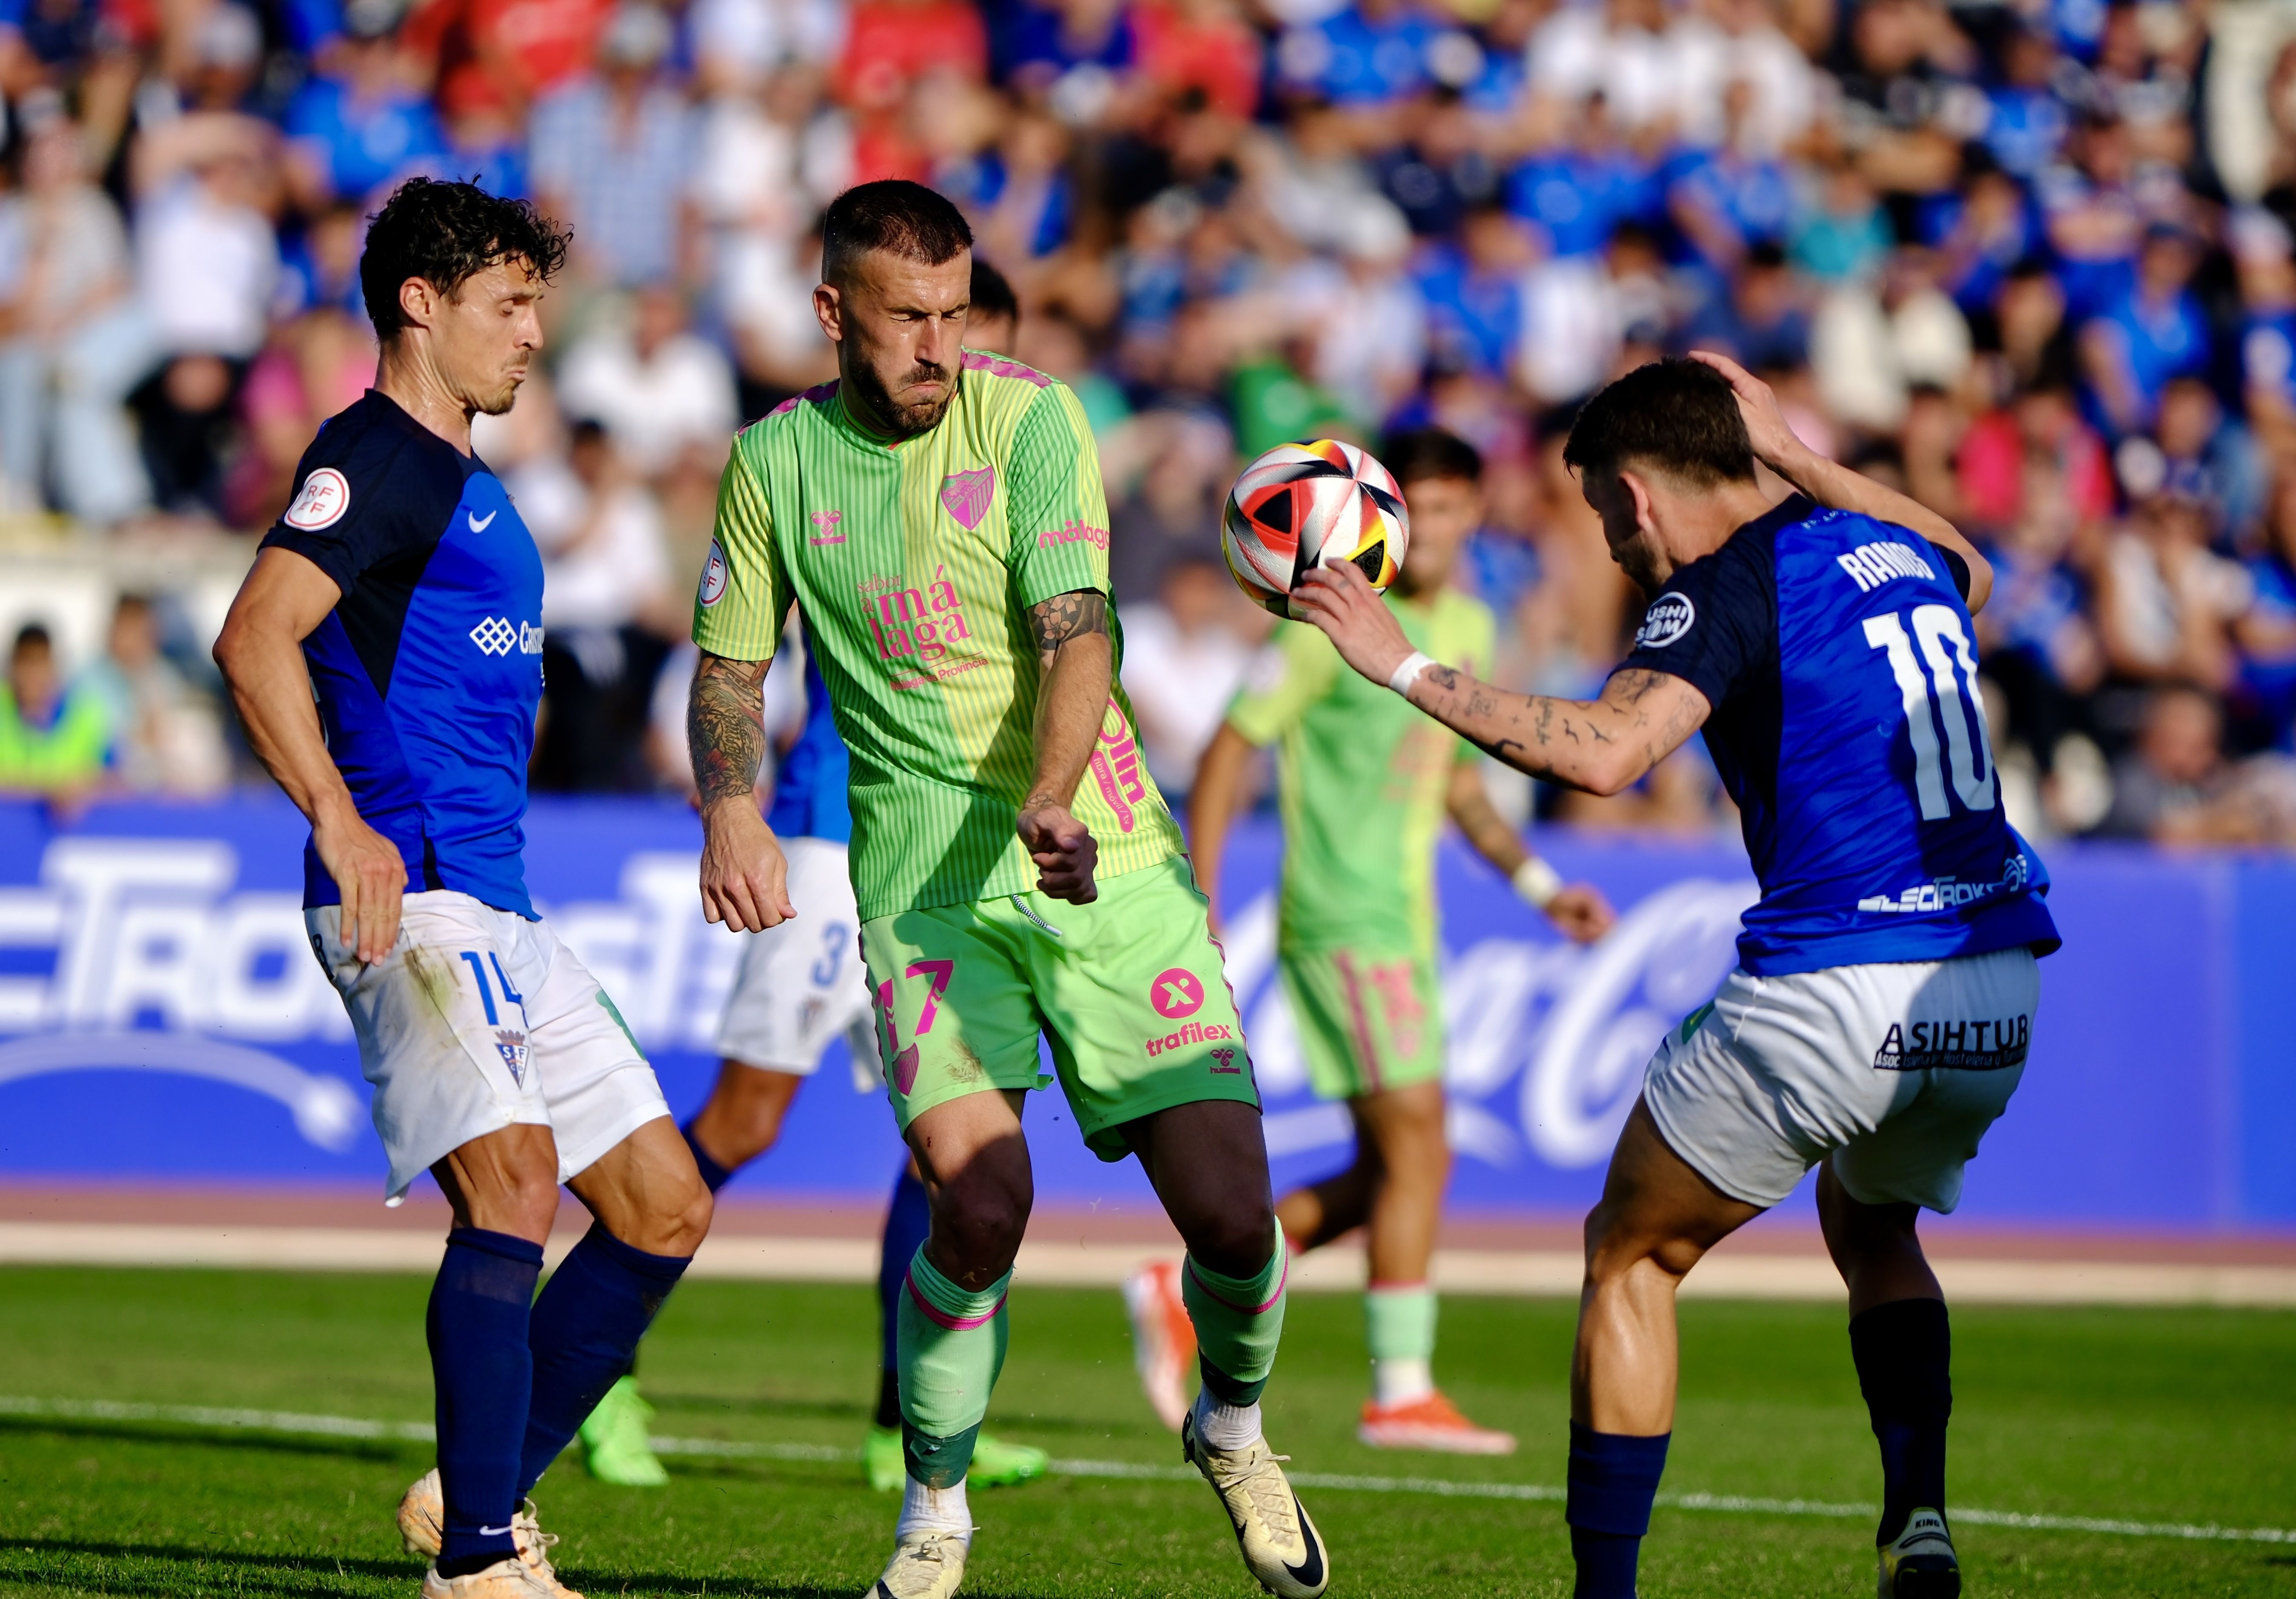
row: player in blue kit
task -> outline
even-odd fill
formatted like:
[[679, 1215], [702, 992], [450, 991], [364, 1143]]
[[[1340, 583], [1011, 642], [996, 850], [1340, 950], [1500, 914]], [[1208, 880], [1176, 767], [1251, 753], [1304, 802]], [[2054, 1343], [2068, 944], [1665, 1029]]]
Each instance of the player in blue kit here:
[[[1317, 570], [1294, 602], [1356, 668], [1521, 770], [1600, 794], [1620, 792], [1700, 729], [1734, 800], [1762, 895], [1744, 918], [1738, 969], [1658, 1049], [1587, 1226], [1587, 1275], [1574, 1358], [1568, 1510], [1580, 1599], [1628, 1599], [1671, 1429], [1677, 1382], [1675, 1290], [1708, 1248], [1788, 1194], [1815, 1164], [1823, 1233], [1849, 1288], [1852, 1353], [1884, 1465], [1878, 1589], [1884, 1599], [1951, 1599], [1961, 1578], [1943, 1507], [1950, 1339], [1942, 1294], [1915, 1234], [1918, 1209], [1954, 1210], [1967, 1160], [2018, 1085], [2038, 996], [2036, 958], [2058, 947], [2040, 864], [2004, 820], [1982, 716], [1970, 618], [1990, 589], [1990, 569], [1955, 529], [1924, 507], [1813, 454], [1791, 433], [1768, 388], [1725, 358], [1704, 356], [1640, 367], [1587, 402], [1564, 449], [1620, 567], [1653, 595], [1630, 656], [1592, 703], [1506, 693], [1416, 653], [1357, 570]], [[1796, 491], [1781, 498], [1757, 473], [1758, 459]]]
[[[215, 650], [255, 752], [311, 823], [304, 901], [312, 944], [353, 1021], [394, 1204], [424, 1168], [434, 1173], [455, 1213], [425, 1322], [435, 1380], [439, 1466], [406, 1491], [398, 1519], [409, 1546], [435, 1556], [422, 1584], [425, 1599], [566, 1599], [525, 1496], [616, 1377], [706, 1233], [712, 1205], [648, 1065], [605, 993], [534, 913], [521, 878], [526, 774], [541, 690], [543, 568], [532, 539], [500, 482], [470, 448], [472, 415], [508, 412], [542, 338], [536, 303], [566, 254], [567, 235], [528, 207], [469, 185], [414, 179], [373, 217], [361, 261], [361, 287], [381, 346], [376, 388], [325, 424], [299, 464], [296, 493], [234, 601]], [[534, 1298], [562, 1181], [572, 1188], [596, 1222]]]
[[[766, 821], [783, 846], [791, 897], [808, 909], [802, 919], [743, 936], [744, 948], [718, 1031], [719, 1074], [709, 1099], [683, 1129], [704, 1181], [713, 1193], [777, 1143], [791, 1103], [833, 1038], [847, 1037], [857, 1090], [883, 1093], [867, 984], [857, 946], [859, 921], [849, 866], [851, 820], [849, 753], [833, 724], [828, 693], [808, 640], [801, 651], [807, 721], [778, 764]], [[865, 1475], [879, 1492], [898, 1492], [905, 1486], [896, 1336], [907, 1266], [926, 1237], [930, 1218], [927, 1192], [911, 1158], [897, 1180], [883, 1225], [880, 1267], [881, 1366], [876, 1412], [861, 1451]], [[625, 1486], [655, 1486], [668, 1478], [646, 1441], [651, 1413], [632, 1374], [615, 1383], [579, 1431], [592, 1474]], [[1001, 272], [978, 258], [972, 262], [966, 342], [976, 349], [1011, 352], [1020, 317], [1017, 299]], [[1018, 1485], [1044, 1474], [1049, 1461], [1044, 1450], [1006, 1442], [983, 1431], [977, 1438], [967, 1481], [983, 1487]]]

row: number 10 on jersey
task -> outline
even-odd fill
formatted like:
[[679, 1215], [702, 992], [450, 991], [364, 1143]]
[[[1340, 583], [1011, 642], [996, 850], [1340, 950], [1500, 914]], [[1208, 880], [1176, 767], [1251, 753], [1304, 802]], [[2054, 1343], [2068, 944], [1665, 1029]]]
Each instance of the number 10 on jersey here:
[[1922, 819], [1940, 821], [1950, 816], [1938, 728], [1941, 723], [1953, 790], [1967, 811], [1990, 810], [1996, 805], [1996, 782], [1973, 653], [1958, 614], [1952, 606], [1932, 603], [1914, 608], [1903, 619], [1896, 612], [1866, 619], [1863, 631], [1871, 648], [1883, 651], [1901, 695], [1915, 762], [1915, 788]]

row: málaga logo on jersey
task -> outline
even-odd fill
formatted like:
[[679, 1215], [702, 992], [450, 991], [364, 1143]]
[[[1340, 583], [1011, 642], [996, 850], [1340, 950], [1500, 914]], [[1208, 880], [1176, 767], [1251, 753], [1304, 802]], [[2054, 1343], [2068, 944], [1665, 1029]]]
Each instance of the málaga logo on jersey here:
[[721, 544], [714, 537], [709, 550], [698, 589], [698, 603], [704, 609], [714, 607], [723, 597], [728, 586], [728, 565]]
[[1694, 604], [1686, 594], [1670, 592], [1660, 595], [1650, 606], [1634, 640], [1636, 648], [1662, 648], [1677, 641], [1690, 630], [1695, 620]]
[[347, 513], [350, 501], [350, 488], [344, 473], [332, 467], [322, 467], [311, 472], [282, 519], [286, 525], [302, 530], [318, 530], [335, 524]]
[[984, 519], [993, 500], [996, 486], [996, 474], [993, 467], [986, 467], [953, 474], [943, 480], [939, 496], [945, 508], [969, 532], [976, 529]]

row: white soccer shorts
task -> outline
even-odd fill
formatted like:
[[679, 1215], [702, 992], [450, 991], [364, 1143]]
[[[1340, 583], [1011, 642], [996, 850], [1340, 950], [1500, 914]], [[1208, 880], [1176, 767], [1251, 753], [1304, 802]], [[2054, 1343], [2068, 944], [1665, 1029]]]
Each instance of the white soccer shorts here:
[[646, 1122], [670, 1114], [653, 1072], [601, 986], [544, 923], [490, 907], [463, 892], [433, 890], [406, 895], [399, 939], [383, 964], [366, 967], [340, 939], [340, 906], [311, 907], [305, 916], [315, 950], [343, 999], [357, 1039], [364, 1074], [373, 1087], [372, 1115], [390, 1162], [385, 1197], [395, 1201], [423, 1170], [471, 1140], [515, 1123], [549, 1126], [554, 1133], [562, 1183], [580, 1173]]
[[2038, 962], [2028, 948], [1934, 962], [1860, 964], [1767, 979], [1733, 971], [1709, 1012], [1669, 1033], [1648, 1067], [1644, 1098], [1666, 1143], [1720, 1190], [1766, 1208], [1784, 1201], [1810, 1168], [1828, 1156], [1850, 1197], [1866, 1204], [1914, 1203], [1949, 1214], [1960, 1201], [1965, 1166], [2021, 1080], [2038, 997]]
[[787, 891], [798, 919], [748, 936], [719, 1029], [717, 1047], [722, 1058], [800, 1078], [815, 1073], [827, 1045], [841, 1032], [847, 1037], [857, 1091], [872, 1092], [882, 1086], [882, 1069], [873, 1034], [865, 969], [859, 955], [857, 907], [849, 876], [848, 846], [826, 839], [794, 838], [783, 841], [788, 867]]

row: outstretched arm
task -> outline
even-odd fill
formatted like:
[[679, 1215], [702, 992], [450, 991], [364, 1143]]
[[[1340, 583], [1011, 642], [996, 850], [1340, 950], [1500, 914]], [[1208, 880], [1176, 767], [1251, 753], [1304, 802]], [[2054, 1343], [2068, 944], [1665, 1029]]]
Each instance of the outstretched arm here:
[[1070, 808], [1099, 734], [1110, 695], [1113, 664], [1106, 596], [1095, 590], [1080, 590], [1054, 596], [1030, 608], [1028, 614], [1042, 673], [1034, 725], [1037, 763], [1030, 790], [1016, 820], [1016, 830], [1040, 871], [1038, 890], [1054, 898], [1083, 905], [1095, 898], [1096, 842]]
[[1791, 430], [1771, 388], [1726, 356], [1710, 351], [1693, 351], [1690, 357], [1713, 367], [1732, 383], [1756, 456], [1792, 486], [1821, 505], [1856, 512], [1905, 527], [1960, 556], [1968, 565], [1971, 581], [1966, 603], [1972, 616], [1984, 607], [1993, 581], [1989, 563], [1951, 522], [1922, 504], [1813, 452]]
[[771, 662], [734, 660], [703, 652], [689, 693], [687, 724], [689, 748], [704, 832], [700, 888], [706, 920], [744, 931], [763, 931], [797, 914], [786, 894], [786, 862], [776, 840], [763, 818], [755, 790], [767, 743], [762, 724], [762, 688]]
[[1546, 914], [1557, 929], [1576, 942], [1590, 943], [1607, 932], [1616, 916], [1602, 890], [1588, 883], [1564, 884], [1554, 868], [1532, 855], [1516, 830], [1501, 816], [1490, 800], [1478, 763], [1462, 761], [1453, 766], [1447, 799], [1447, 813], [1473, 849], [1512, 882], [1520, 897]]
[[1189, 838], [1191, 862], [1199, 889], [1211, 903], [1209, 922], [1216, 937], [1220, 931], [1218, 890], [1223, 870], [1226, 840], [1235, 816], [1243, 805], [1245, 779], [1255, 748], [1230, 722], [1223, 722], [1201, 756], [1189, 795]]
[[[1683, 678], [1636, 668], [1614, 673], [1598, 701], [1580, 701], [1501, 691], [1453, 668], [1433, 663], [1420, 670], [1405, 689], [1408, 701], [1502, 761], [1541, 778], [1606, 797], [1627, 789], [1696, 732], [1712, 710], [1705, 696]], [[1324, 630], [1349, 664], [1374, 682], [1388, 684], [1414, 652], [1393, 616], [1357, 568], [1340, 563], [1314, 570], [1292, 595], [1296, 614]]]
[[231, 607], [212, 652], [227, 684], [252, 751], [312, 824], [314, 849], [340, 891], [340, 939], [365, 964], [378, 964], [388, 956], [398, 937], [407, 872], [398, 846], [364, 822], [325, 743], [300, 643], [337, 604], [341, 592], [333, 579], [307, 557], [275, 546], [262, 551]]

